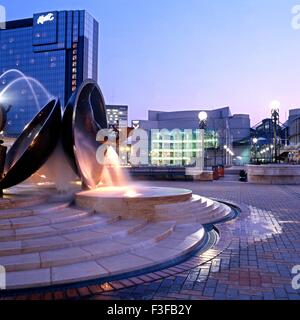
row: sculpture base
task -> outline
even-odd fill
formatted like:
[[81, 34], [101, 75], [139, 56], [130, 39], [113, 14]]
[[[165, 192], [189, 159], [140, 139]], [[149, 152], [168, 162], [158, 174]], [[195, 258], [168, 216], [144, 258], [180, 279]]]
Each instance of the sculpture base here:
[[130, 217], [141, 217], [149, 219], [147, 220], [153, 219], [155, 212], [155, 207], [158, 205], [167, 204], [171, 204], [188, 201], [192, 198], [192, 190], [183, 189], [167, 188], [125, 186], [127, 187], [103, 187], [96, 190], [88, 191], [84, 191], [77, 194], [76, 193], [75, 202], [77, 206], [86, 209], [91, 209], [101, 213], [118, 214], [123, 217], [129, 218]]

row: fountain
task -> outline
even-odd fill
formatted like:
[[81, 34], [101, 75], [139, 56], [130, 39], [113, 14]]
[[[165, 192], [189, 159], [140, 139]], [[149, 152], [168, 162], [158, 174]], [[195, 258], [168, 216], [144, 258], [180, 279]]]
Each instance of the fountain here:
[[[46, 104], [24, 130], [8, 152], [0, 188], [9, 188], [22, 182], [38, 171], [43, 178], [47, 178], [40, 171], [60, 145], [74, 173], [78, 175], [83, 190], [79, 190], [79, 184], [71, 198], [57, 198], [56, 193], [40, 193], [36, 188], [30, 197], [24, 198], [14, 195], [0, 200], [0, 264], [7, 269], [7, 289], [13, 289], [39, 287], [73, 283], [90, 280], [103, 281], [116, 276], [121, 278], [130, 273], [143, 273], [143, 270], [157, 270], [163, 266], [176, 264], [207, 245], [209, 229], [204, 226], [216, 223], [232, 216], [232, 209], [224, 204], [193, 194], [192, 190], [146, 186], [133, 183], [123, 171], [113, 148], [104, 141], [96, 141], [98, 130], [107, 128], [105, 103], [100, 89], [94, 81], [86, 80], [71, 97], [66, 107], [62, 119], [59, 100], [54, 99]], [[106, 147], [104, 163], [99, 163], [96, 156], [99, 146]], [[48, 167], [47, 175], [51, 175], [51, 167]]]

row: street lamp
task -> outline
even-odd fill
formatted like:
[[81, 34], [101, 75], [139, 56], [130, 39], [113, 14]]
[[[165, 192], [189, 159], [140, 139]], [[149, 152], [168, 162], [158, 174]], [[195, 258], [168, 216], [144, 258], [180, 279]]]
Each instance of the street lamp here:
[[278, 154], [277, 135], [277, 129], [279, 125], [279, 121], [280, 103], [278, 100], [273, 100], [270, 104], [271, 113], [273, 126], [274, 136], [274, 140], [273, 145], [274, 143], [274, 149], [275, 163], [277, 163]]
[[208, 116], [207, 112], [203, 111], [201, 111], [201, 113], [200, 111], [198, 115], [199, 121], [199, 123], [200, 129], [204, 130], [206, 129]]
[[275, 111], [279, 112], [281, 104], [278, 100], [274, 100], [270, 102], [270, 107], [272, 114], [274, 110]]
[[203, 153], [202, 160], [204, 157], [204, 167], [206, 167], [206, 163], [205, 161], [206, 157], [205, 143], [205, 130], [207, 126], [207, 122], [208, 116], [207, 112], [203, 111], [200, 111], [198, 115], [199, 122], [200, 136], [201, 142], [200, 140], [202, 151], [203, 149]]
[[259, 161], [257, 159], [257, 147], [258, 139], [256, 137], [252, 139], [252, 140], [254, 147], [254, 152], [255, 162]]

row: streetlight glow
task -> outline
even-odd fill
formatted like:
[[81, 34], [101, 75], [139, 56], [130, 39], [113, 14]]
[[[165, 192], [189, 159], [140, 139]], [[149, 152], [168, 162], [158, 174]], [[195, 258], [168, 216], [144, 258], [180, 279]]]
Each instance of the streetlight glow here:
[[281, 105], [281, 104], [278, 100], [274, 100], [272, 101], [271, 101], [270, 105], [270, 109], [273, 110], [279, 110]]
[[206, 121], [208, 117], [208, 116], [207, 112], [203, 111], [201, 111], [200, 113], [199, 111], [198, 117], [200, 121]]
[[253, 143], [256, 144], [258, 143], [258, 139], [257, 138], [253, 138]]

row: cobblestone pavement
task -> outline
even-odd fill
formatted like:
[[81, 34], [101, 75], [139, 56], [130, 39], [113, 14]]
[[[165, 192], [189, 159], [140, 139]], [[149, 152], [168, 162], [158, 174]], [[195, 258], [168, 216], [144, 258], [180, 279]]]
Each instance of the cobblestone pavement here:
[[241, 206], [243, 210], [242, 214], [235, 220], [217, 225], [221, 237], [217, 246], [203, 254], [191, 257], [188, 261], [174, 267], [145, 275], [108, 283], [35, 294], [18, 296], [13, 297], [17, 299], [76, 299], [80, 298], [102, 300], [139, 299], [180, 299], [199, 300], [226, 299], [259, 300], [263, 299], [300, 300], [300, 290], [294, 290], [291, 285], [292, 277], [291, 271], [294, 265], [300, 265], [300, 186], [283, 186], [253, 185], [245, 183], [220, 181], [212, 183], [180, 182], [153, 182], [152, 185], [174, 187], [182, 187], [191, 189], [197, 194], [233, 202]]

